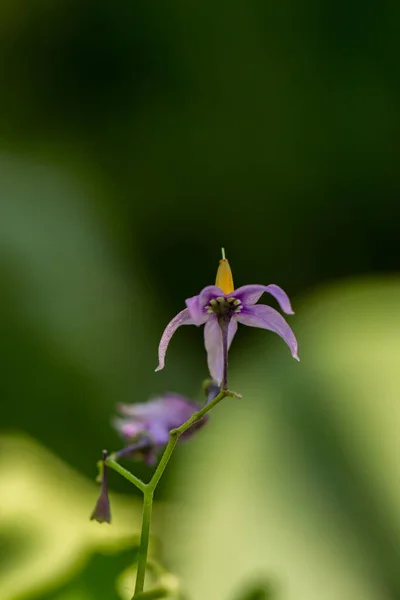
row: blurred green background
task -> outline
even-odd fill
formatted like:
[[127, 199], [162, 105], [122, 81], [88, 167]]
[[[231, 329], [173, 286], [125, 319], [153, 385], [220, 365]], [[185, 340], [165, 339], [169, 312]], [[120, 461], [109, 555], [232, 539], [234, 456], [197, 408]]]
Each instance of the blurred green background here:
[[[170, 318], [184, 307], [184, 300], [214, 281], [222, 244], [226, 248], [237, 286], [249, 283], [276, 283], [288, 291], [297, 314], [289, 320], [299, 340], [301, 363], [293, 361], [284, 343], [271, 333], [240, 328], [231, 351], [231, 387], [244, 395], [242, 400], [226, 400], [195, 439], [177, 450], [157, 496], [152, 552], [170, 572], [177, 574], [189, 599], [206, 600], [395, 600], [400, 598], [400, 410], [399, 406], [400, 364], [399, 190], [400, 74], [398, 67], [400, 5], [396, 2], [267, 2], [259, 0], [220, 2], [93, 2], [34, 0], [24, 3], [3, 0], [0, 5], [0, 314], [1, 329], [0, 600], [102, 600], [128, 598], [132, 583], [121, 575], [133, 562], [140, 523], [140, 497], [113, 473], [111, 483], [114, 524], [110, 527], [87, 521], [98, 493], [95, 464], [102, 448], [117, 449], [119, 441], [109, 425], [116, 402], [143, 401], [157, 393], [174, 390], [198, 399], [207, 370], [201, 330], [180, 329], [171, 345], [165, 370], [155, 374], [159, 336]], [[152, 474], [146, 466], [133, 465], [136, 474], [147, 479]]]

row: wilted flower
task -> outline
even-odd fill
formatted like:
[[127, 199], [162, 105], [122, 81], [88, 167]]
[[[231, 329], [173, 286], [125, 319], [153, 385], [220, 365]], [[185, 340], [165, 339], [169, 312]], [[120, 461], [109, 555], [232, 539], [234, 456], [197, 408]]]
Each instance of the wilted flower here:
[[[182, 396], [174, 393], [169, 393], [145, 403], [127, 404], [119, 404], [117, 407], [122, 417], [114, 419], [114, 425], [127, 444], [126, 448], [115, 454], [116, 458], [126, 455], [138, 459], [143, 459], [150, 464], [154, 464], [159, 450], [166, 446], [169, 440], [169, 432], [183, 424], [197, 411], [201, 409], [201, 405]], [[189, 437], [206, 422], [208, 416], [205, 416], [182, 434], [181, 440]]]
[[167, 326], [162, 336], [159, 346], [159, 364], [156, 371], [161, 370], [164, 366], [168, 345], [175, 331], [182, 325], [205, 325], [204, 336], [210, 374], [219, 383], [226, 387], [227, 383], [227, 353], [238, 326], [238, 322], [248, 326], [261, 328], [273, 331], [280, 335], [289, 347], [294, 358], [299, 360], [297, 353], [297, 342], [293, 332], [285, 320], [276, 310], [269, 306], [256, 304], [264, 292], [270, 293], [278, 302], [282, 310], [287, 314], [294, 314], [288, 296], [279, 286], [272, 284], [267, 286], [255, 284], [243, 286], [235, 290], [231, 270], [223, 250], [223, 257], [220, 261], [215, 286], [207, 286], [197, 295], [186, 300], [186, 308], [175, 316]]
[[108, 470], [107, 466], [105, 462], [107, 458], [107, 451], [104, 450], [103, 453], [101, 474], [101, 491], [94, 510], [91, 516], [91, 520], [95, 520], [100, 523], [106, 522], [109, 523], [111, 522], [111, 517], [110, 504], [108, 496]]

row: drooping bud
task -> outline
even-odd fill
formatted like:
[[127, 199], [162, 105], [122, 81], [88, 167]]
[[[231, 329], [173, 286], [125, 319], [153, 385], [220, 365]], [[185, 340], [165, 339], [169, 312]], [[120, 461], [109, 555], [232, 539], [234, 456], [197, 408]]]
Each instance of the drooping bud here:
[[106, 450], [103, 450], [102, 462], [101, 485], [101, 489], [99, 497], [90, 519], [95, 520], [100, 523], [106, 522], [107, 523], [111, 523], [111, 517], [110, 504], [108, 496], [108, 468], [105, 461], [106, 461], [108, 454]]
[[225, 251], [222, 247], [222, 258], [219, 262], [219, 265], [216, 277], [216, 286], [223, 290], [224, 294], [229, 294], [234, 291], [234, 287], [232, 274], [230, 266], [228, 261], [225, 256]]

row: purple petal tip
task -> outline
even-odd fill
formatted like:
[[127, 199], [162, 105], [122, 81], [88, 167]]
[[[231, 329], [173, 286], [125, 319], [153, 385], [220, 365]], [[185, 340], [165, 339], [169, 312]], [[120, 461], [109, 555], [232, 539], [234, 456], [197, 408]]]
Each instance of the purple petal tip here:
[[103, 482], [101, 492], [95, 507], [89, 519], [99, 522], [97, 523], [111, 523], [111, 516], [110, 505], [107, 490], [107, 484]]
[[104, 523], [111, 524], [111, 518], [110, 514], [105, 514], [99, 513], [95, 510], [92, 514], [90, 518], [91, 521], [95, 521], [101, 524]]

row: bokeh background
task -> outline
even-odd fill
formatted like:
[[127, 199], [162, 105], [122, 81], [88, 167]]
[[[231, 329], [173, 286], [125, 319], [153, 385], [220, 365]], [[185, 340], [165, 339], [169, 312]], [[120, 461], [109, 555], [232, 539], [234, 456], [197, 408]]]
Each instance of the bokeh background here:
[[[159, 490], [151, 554], [177, 577], [191, 600], [259, 600], [269, 597], [285, 600], [395, 600], [400, 598], [400, 278], [398, 272], [400, 223], [399, 127], [400, 73], [398, 68], [400, 4], [393, 1], [266, 2], [262, 0], [181, 2], [38, 0], [22, 3], [3, 0], [0, 5], [0, 388], [1, 392], [0, 595], [2, 600], [105, 600], [131, 597], [130, 575], [122, 575], [133, 562], [140, 523], [140, 497], [113, 473], [111, 480], [114, 525], [99, 525], [87, 520], [97, 496], [96, 464], [101, 448], [118, 449], [119, 440], [109, 425], [116, 402], [143, 401], [157, 393], [174, 390], [198, 399], [207, 370], [201, 330], [182, 328], [171, 343], [165, 371], [154, 373], [159, 336], [169, 319], [184, 307], [184, 300], [213, 282], [222, 244], [227, 249], [236, 285], [277, 282], [291, 295], [296, 315], [289, 320], [299, 340], [301, 363], [294, 362], [282, 341], [272, 333], [240, 328], [231, 351], [231, 385], [244, 400], [225, 400], [193, 442], [178, 448]], [[148, 479], [151, 470], [136, 463], [134, 473]]]

